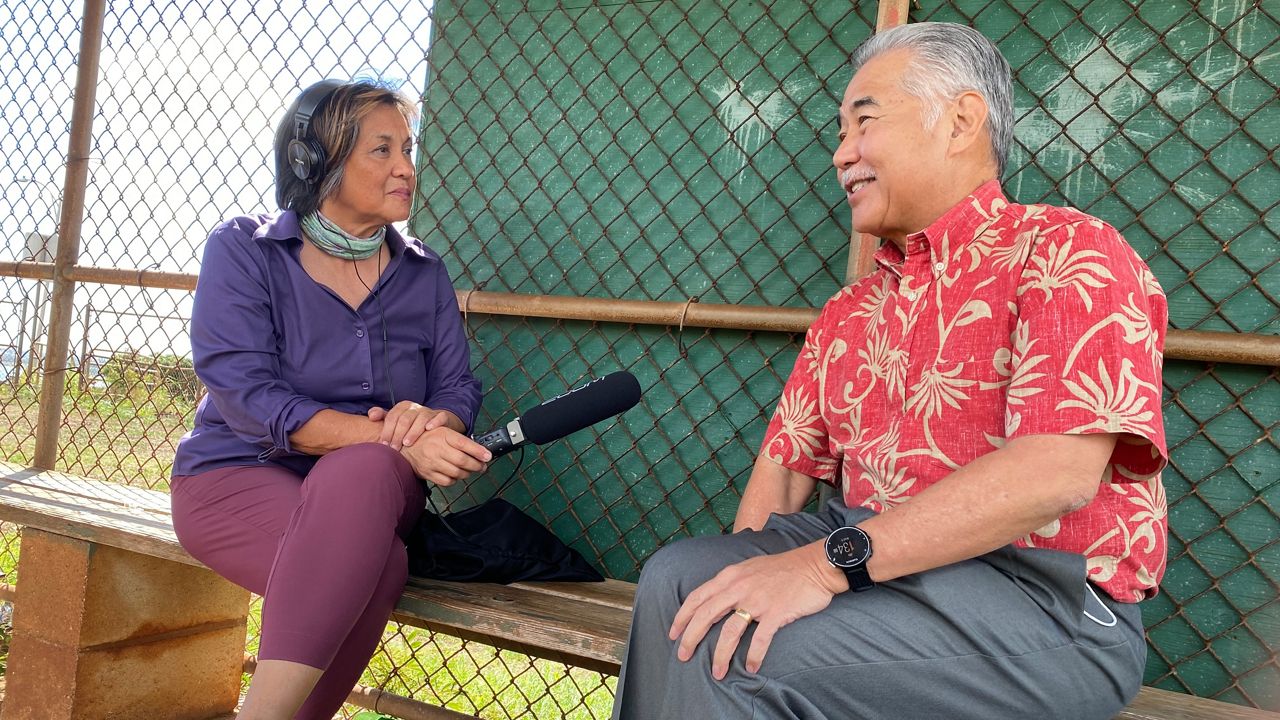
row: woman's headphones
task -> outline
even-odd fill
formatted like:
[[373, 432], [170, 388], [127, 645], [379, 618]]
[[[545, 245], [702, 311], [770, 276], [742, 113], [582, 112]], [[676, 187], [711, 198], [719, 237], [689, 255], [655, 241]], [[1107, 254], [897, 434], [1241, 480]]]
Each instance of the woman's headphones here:
[[310, 132], [310, 125], [313, 116], [332, 92], [346, 83], [338, 80], [326, 79], [309, 86], [301, 95], [293, 119], [294, 136], [287, 146], [287, 156], [290, 168], [296, 177], [309, 184], [316, 184], [323, 176], [327, 161], [323, 147]]

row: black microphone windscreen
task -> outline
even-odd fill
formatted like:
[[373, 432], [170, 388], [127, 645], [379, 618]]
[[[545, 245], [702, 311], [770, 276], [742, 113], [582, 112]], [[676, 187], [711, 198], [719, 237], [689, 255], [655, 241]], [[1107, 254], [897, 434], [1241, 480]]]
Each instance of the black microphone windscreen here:
[[635, 376], [626, 371], [618, 371], [594, 380], [583, 386], [539, 404], [522, 415], [519, 422], [525, 436], [530, 442], [541, 444], [553, 441], [628, 410], [640, 401], [640, 386]]

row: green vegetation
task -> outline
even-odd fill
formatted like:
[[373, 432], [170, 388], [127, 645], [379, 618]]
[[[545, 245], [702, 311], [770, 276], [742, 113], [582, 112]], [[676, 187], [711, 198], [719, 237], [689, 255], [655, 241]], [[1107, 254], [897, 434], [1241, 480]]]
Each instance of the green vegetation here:
[[[192, 422], [199, 392], [189, 361], [171, 356], [150, 357], [131, 355], [114, 355], [101, 365], [99, 372], [90, 375], [74, 369], [66, 374], [59, 439], [58, 469], [130, 485], [166, 490], [175, 444]], [[39, 410], [39, 388], [30, 374], [23, 372], [0, 384], [0, 405], [6, 422], [0, 432], [0, 452], [8, 462], [27, 464], [34, 460], [36, 427]]]
[[617, 679], [602, 674], [528, 656], [414, 628], [392, 624], [388, 626], [382, 645], [371, 661], [360, 683], [459, 711], [489, 718], [571, 718], [584, 720], [610, 717]]

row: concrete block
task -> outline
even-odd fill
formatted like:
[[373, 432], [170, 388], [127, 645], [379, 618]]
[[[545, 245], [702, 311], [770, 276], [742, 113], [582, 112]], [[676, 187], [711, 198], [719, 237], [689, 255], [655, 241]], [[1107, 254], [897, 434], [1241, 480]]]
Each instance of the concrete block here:
[[204, 569], [28, 528], [24, 531], [6, 693], [0, 720], [98, 720], [146, 717], [198, 720], [227, 715], [238, 701], [247, 620], [248, 592]]
[[85, 594], [92, 551], [89, 543], [25, 527], [22, 534], [18, 588], [13, 617], [15, 637], [38, 638], [54, 644], [74, 646], [78, 644], [84, 609]]
[[202, 720], [234, 711], [239, 699], [245, 625], [239, 624], [222, 629], [142, 644], [88, 649], [81, 655], [76, 682], [77, 694], [72, 715], [77, 720], [111, 720], [117, 718], [167, 718], [173, 720]]
[[0, 715], [0, 720], [69, 720], [74, 717], [72, 713], [78, 653], [76, 648], [47, 642], [41, 639], [15, 632], [11, 645], [5, 678], [5, 696]]
[[98, 544], [93, 550], [91, 575], [85, 589], [85, 607], [81, 645], [90, 646], [164, 634], [209, 624], [244, 620], [248, 611], [249, 593], [207, 569], [160, 559]]

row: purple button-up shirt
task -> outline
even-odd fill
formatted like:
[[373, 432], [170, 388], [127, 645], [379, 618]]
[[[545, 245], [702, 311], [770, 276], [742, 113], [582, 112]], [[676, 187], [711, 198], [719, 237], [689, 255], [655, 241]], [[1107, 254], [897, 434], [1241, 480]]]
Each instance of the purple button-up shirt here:
[[388, 228], [386, 239], [392, 258], [370, 294], [356, 311], [305, 272], [299, 260], [302, 238], [296, 213], [289, 211], [280, 214], [237, 217], [218, 226], [208, 237], [193, 306], [190, 336], [196, 373], [209, 390], [196, 410], [194, 428], [179, 441], [172, 475], [191, 475], [220, 467], [274, 463], [304, 475], [319, 458], [293, 451], [288, 437], [324, 408], [362, 415], [374, 406], [389, 408], [397, 401], [409, 400], [454, 413], [470, 429], [481, 400], [480, 382], [471, 374], [469, 350], [453, 288], [441, 257], [417, 241]]

